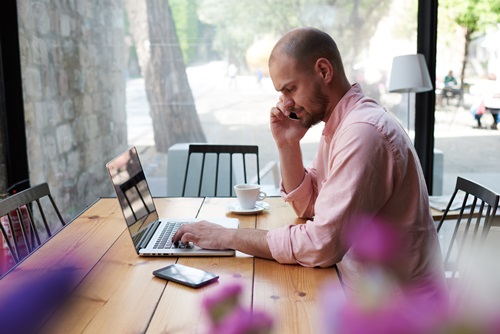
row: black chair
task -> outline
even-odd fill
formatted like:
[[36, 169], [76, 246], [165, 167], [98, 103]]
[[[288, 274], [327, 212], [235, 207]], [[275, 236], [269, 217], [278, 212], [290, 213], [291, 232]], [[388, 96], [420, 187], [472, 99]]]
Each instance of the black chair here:
[[[455, 189], [440, 221], [437, 227], [438, 234], [442, 240], [449, 236], [449, 241], [443, 245], [446, 250], [444, 258], [444, 264], [448, 280], [458, 279], [463, 280], [468, 271], [472, 269], [474, 262], [481, 254], [480, 252], [496, 216], [500, 197], [497, 193], [473, 181], [458, 177], [456, 183]], [[447, 217], [453, 204], [458, 200], [462, 202], [456, 219], [448, 219]], [[451, 224], [452, 230], [451, 237], [445, 233], [444, 228], [445, 224]]]
[[[253, 171], [257, 177], [251, 181], [260, 185], [259, 164], [259, 153], [258, 146], [254, 145], [227, 145], [205, 144], [191, 144], [189, 147], [182, 191], [182, 196], [213, 196], [217, 197], [226, 196], [233, 197], [233, 186], [238, 183], [248, 183], [249, 179], [248, 175]], [[194, 186], [197, 190], [196, 194], [186, 194], [189, 185]]]
[[3, 239], [12, 256], [14, 263], [17, 263], [43, 243], [47, 239], [51, 237], [53, 233], [54, 224], [49, 223], [48, 216], [52, 222], [51, 216], [55, 216], [56, 224], [64, 227], [65, 223], [52, 197], [47, 182], [39, 185], [23, 190], [0, 201], [0, 212], [1, 222], [0, 227]]

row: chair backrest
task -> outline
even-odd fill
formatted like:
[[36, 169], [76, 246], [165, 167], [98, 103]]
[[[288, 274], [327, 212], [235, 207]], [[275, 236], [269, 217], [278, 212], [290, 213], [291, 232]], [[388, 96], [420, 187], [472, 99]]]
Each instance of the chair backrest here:
[[[448, 278], [458, 278], [462, 279], [467, 270], [471, 265], [484, 243], [496, 216], [500, 197], [497, 193], [473, 181], [458, 177], [455, 189], [442, 217], [437, 227], [437, 230], [442, 239], [446, 233], [449, 238], [445, 245], [446, 252], [444, 258], [444, 263]], [[463, 199], [456, 219], [451, 219], [447, 218], [453, 203], [463, 196]], [[447, 225], [452, 224], [451, 236], [444, 231], [445, 220]]]
[[[259, 153], [258, 146], [254, 145], [227, 145], [205, 144], [191, 144], [189, 147], [182, 191], [182, 196], [193, 195], [198, 196], [234, 196], [233, 186], [237, 183], [247, 183], [249, 172], [254, 171], [257, 176], [256, 182], [260, 185], [259, 166]], [[196, 194], [190, 194], [186, 192], [190, 182], [195, 182]], [[201, 159], [201, 165], [199, 160], [193, 165], [193, 159]]]
[[53, 224], [49, 223], [47, 217], [55, 216], [62, 227], [65, 223], [52, 197], [47, 183], [41, 184], [19, 192], [6, 198], [0, 202], [0, 216], [1, 220], [0, 227], [3, 239], [3, 247], [8, 249], [14, 262], [17, 263], [39, 246], [48, 238], [52, 236], [52, 232]]

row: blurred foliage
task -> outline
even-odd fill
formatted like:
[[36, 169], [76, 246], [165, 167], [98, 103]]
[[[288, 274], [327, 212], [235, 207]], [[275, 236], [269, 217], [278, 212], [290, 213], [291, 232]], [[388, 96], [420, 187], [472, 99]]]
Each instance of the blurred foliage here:
[[394, 20], [394, 24], [391, 33], [393, 37], [399, 39], [403, 39], [416, 40], [417, 31], [418, 27], [418, 1], [402, 1], [401, 6], [398, 10], [392, 13], [391, 20]]
[[168, 0], [174, 21], [177, 35], [185, 63], [190, 64], [197, 56], [197, 48], [198, 40], [200, 35], [199, 30], [200, 23], [197, 17], [197, 0]]
[[215, 33], [213, 47], [225, 59], [235, 64], [240, 68], [245, 68], [245, 53], [255, 40], [270, 36], [277, 38], [293, 28], [304, 26], [312, 26], [328, 32], [336, 41], [343, 56], [345, 64], [348, 69], [365, 58], [365, 52], [380, 20], [387, 14], [393, 0], [198, 0], [198, 16], [200, 21], [215, 27]]
[[453, 0], [440, 0], [440, 9], [447, 14], [448, 17], [458, 25], [466, 29], [471, 33], [478, 32], [482, 32], [500, 23], [500, 0], [463, 0], [459, 1]]

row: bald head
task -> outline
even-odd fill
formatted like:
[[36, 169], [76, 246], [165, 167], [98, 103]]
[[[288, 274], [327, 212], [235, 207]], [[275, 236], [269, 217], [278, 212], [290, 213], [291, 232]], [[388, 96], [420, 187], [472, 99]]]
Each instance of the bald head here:
[[337, 73], [344, 73], [341, 57], [335, 41], [326, 33], [320, 30], [313, 28], [306, 27], [304, 28], [297, 28], [290, 31], [280, 39], [272, 50], [269, 61], [269, 68], [278, 57], [286, 56], [295, 61], [296, 65], [302, 68], [312, 68], [318, 58], [324, 58], [328, 60], [335, 69]]

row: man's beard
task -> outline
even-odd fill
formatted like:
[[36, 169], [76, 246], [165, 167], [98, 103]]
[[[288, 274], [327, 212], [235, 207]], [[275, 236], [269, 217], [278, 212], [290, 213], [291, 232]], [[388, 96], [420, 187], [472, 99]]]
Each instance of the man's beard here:
[[305, 111], [300, 119], [300, 124], [305, 128], [310, 128], [323, 120], [326, 114], [328, 106], [329, 101], [328, 97], [324, 94], [316, 87], [316, 93], [314, 97], [314, 101], [310, 101], [317, 107], [312, 107], [310, 111]]

